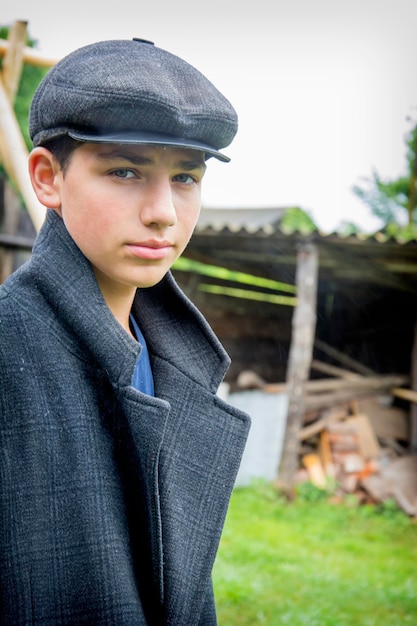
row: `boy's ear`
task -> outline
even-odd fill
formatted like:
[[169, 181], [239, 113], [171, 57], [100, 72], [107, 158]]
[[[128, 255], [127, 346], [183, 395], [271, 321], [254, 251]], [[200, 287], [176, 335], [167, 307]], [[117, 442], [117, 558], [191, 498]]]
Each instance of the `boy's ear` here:
[[48, 208], [54, 209], [60, 214], [61, 205], [60, 184], [62, 177], [62, 173], [58, 163], [51, 152], [43, 147], [36, 147], [31, 152], [28, 159], [29, 173], [33, 189], [40, 203]]

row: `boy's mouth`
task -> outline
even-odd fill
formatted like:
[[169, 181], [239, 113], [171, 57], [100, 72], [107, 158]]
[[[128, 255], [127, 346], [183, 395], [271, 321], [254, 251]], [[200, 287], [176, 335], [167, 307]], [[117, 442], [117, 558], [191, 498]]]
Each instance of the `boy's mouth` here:
[[145, 259], [154, 260], [163, 259], [167, 257], [173, 249], [173, 245], [171, 242], [164, 240], [148, 240], [150, 241], [130, 243], [126, 245], [134, 256]]

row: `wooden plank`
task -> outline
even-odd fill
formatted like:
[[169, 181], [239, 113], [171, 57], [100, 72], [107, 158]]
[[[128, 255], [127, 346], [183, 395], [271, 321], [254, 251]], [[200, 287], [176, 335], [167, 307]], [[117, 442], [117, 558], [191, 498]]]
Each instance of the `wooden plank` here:
[[[417, 454], [417, 403], [413, 401], [410, 407], [410, 429], [409, 448], [411, 453]], [[415, 393], [417, 389], [417, 322], [414, 327], [413, 345], [411, 359], [411, 388]]]
[[[350, 391], [353, 395], [356, 391], [361, 392], [365, 391], [368, 394], [387, 390], [391, 393], [396, 391], [396, 387], [400, 385], [408, 384], [410, 379], [405, 375], [383, 375], [381, 376], [366, 377], [360, 376], [356, 377], [351, 380], [337, 378], [333, 378], [310, 380], [306, 381], [305, 386], [306, 392], [312, 395], [327, 392]], [[267, 383], [264, 387], [264, 391], [274, 393], [286, 393], [289, 389], [288, 383]], [[401, 393], [406, 390], [400, 389], [398, 393]]]
[[326, 430], [322, 430], [320, 434], [319, 447], [319, 454], [322, 466], [327, 477], [334, 478], [335, 476], [335, 469], [329, 438], [328, 432]]
[[312, 357], [316, 322], [317, 283], [318, 267], [318, 249], [314, 244], [306, 243], [300, 245], [298, 249], [296, 278], [297, 294], [297, 304], [294, 310], [292, 322], [292, 333], [287, 374], [288, 396], [289, 405], [281, 461], [278, 473], [279, 481], [283, 488], [289, 491], [293, 488], [296, 472], [298, 468], [299, 440], [299, 432], [302, 424], [305, 411], [305, 385], [310, 369]]
[[318, 339], [315, 339], [314, 345], [325, 353], [334, 358], [351, 369], [361, 374], [366, 375], [374, 375], [375, 373], [371, 369], [367, 367], [340, 351], [330, 346], [325, 342]]
[[408, 416], [407, 411], [397, 407], [385, 406], [379, 401], [377, 397], [362, 399], [357, 401], [359, 414], [366, 414], [368, 417], [378, 438], [383, 438], [404, 441], [408, 441], [409, 437]]
[[340, 421], [344, 419], [348, 416], [347, 410], [344, 410], [335, 412], [330, 410], [323, 413], [323, 416], [312, 424], [303, 428], [299, 432], [299, 437], [300, 441], [306, 440], [314, 436], [319, 433], [330, 424]]
[[[309, 411], [318, 410], [332, 407], [338, 404], [343, 404], [354, 401], [360, 398], [386, 392], [390, 393], [394, 393], [395, 377], [380, 377], [379, 382], [374, 379], [371, 385], [358, 385], [322, 393], [309, 393], [305, 399], [305, 408]], [[404, 384], [408, 377], [398, 377], [402, 382], [399, 384]], [[400, 393], [408, 390], [396, 390]]]
[[389, 498], [395, 498], [399, 506], [410, 516], [417, 516], [417, 456], [413, 455], [409, 455], [393, 461], [386, 466], [382, 466], [379, 473], [368, 477], [362, 480], [362, 485], [371, 495], [377, 501], [383, 501]]
[[2, 80], [0, 80], [0, 152], [2, 156], [4, 166], [10, 178], [16, 185], [23, 197], [25, 204], [36, 230], [38, 231], [44, 220], [46, 209], [39, 202], [34, 192], [29, 178], [27, 162], [28, 160], [28, 152], [22, 135], [14, 113], [13, 107], [10, 101]]
[[312, 362], [311, 368], [322, 373], [346, 379], [353, 380], [357, 380], [363, 378], [363, 376], [342, 368], [322, 362], [316, 359], [315, 358]]
[[[49, 57], [30, 47], [26, 46], [23, 49], [23, 61], [35, 67], [49, 68], [57, 63], [58, 59]], [[4, 56], [10, 48], [10, 41], [0, 39], [0, 56]]]
[[31, 251], [34, 243], [34, 240], [31, 238], [19, 235], [3, 233], [2, 231], [0, 234], [0, 247], [15, 249], [22, 249], [26, 250]]
[[393, 387], [391, 390], [392, 395], [396, 396], [396, 397], [404, 399], [414, 403], [417, 403], [417, 391], [406, 389]]
[[326, 476], [321, 463], [319, 456], [316, 454], [309, 454], [303, 456], [303, 463], [307, 470], [310, 481], [316, 486], [323, 489], [326, 487]]
[[409, 383], [409, 377], [404, 375], [382, 375], [380, 376], [359, 377], [353, 380], [336, 378], [321, 379], [308, 381], [307, 386], [309, 393], [316, 393], [326, 391], [359, 390], [365, 389], [371, 392], [394, 387]]
[[360, 454], [366, 460], [378, 458], [381, 454], [381, 450], [379, 444], [372, 427], [371, 423], [366, 415], [357, 415], [346, 419], [345, 423], [352, 426], [357, 436], [358, 445]]
[[21, 197], [5, 178], [5, 176], [0, 176], [0, 283], [3, 283], [10, 274], [14, 271], [23, 263], [30, 258], [34, 237], [21, 236], [15, 233], [24, 232], [31, 233], [33, 230], [30, 224], [30, 219], [22, 204]]
[[27, 34], [27, 21], [15, 21], [13, 25], [9, 30], [9, 46], [4, 56], [2, 67], [2, 77], [3, 85], [9, 101], [13, 104], [18, 90], [23, 66], [23, 51], [25, 46]]

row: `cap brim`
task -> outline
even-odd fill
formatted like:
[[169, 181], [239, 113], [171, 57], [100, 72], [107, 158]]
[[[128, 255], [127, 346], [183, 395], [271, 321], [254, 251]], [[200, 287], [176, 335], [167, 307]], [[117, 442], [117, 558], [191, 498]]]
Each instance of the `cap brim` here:
[[229, 162], [230, 158], [212, 147], [201, 142], [190, 139], [155, 133], [135, 131], [115, 132], [98, 132], [70, 129], [66, 133], [73, 139], [84, 142], [119, 144], [156, 145], [196, 150], [204, 152], [209, 157], [214, 157], [219, 160], [225, 162]]

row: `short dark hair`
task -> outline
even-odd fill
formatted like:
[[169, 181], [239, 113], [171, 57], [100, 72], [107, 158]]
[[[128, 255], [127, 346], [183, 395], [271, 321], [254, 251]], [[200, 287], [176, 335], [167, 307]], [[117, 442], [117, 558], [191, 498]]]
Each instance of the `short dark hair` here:
[[57, 161], [64, 175], [66, 172], [70, 163], [73, 152], [83, 144], [83, 142], [78, 141], [68, 136], [62, 136], [46, 142], [42, 145], [51, 152]]

